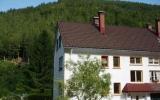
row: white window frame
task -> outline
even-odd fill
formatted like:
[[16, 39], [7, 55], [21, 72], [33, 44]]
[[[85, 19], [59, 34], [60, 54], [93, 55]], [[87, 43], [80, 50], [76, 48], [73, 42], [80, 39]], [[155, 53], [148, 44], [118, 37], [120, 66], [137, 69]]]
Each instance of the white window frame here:
[[[101, 56], [101, 59], [102, 69], [108, 68], [108, 58], [110, 57], [106, 56]], [[103, 63], [107, 63], [107, 65], [103, 65]]]
[[[120, 82], [117, 82], [113, 83], [113, 93], [116, 94], [120, 94], [121, 92], [121, 83]], [[118, 93], [115, 93], [114, 89], [115, 91], [115, 84], [119, 84], [118, 91], [119, 89]]]
[[[113, 64], [113, 68], [120, 68], [120, 56], [117, 56], [113, 56]], [[114, 65], [115, 63], [115, 58], [117, 57], [118, 59], [118, 66], [116, 66]]]
[[148, 64], [151, 65], [160, 65], [160, 59], [156, 58], [148, 58]]
[[[130, 57], [130, 64], [133, 65], [142, 65], [142, 57]], [[134, 63], [131, 63], [131, 58], [133, 58], [134, 59]], [[139, 58], [140, 60], [140, 64], [139, 62], [138, 64], [136, 59]]]
[[[130, 81], [133, 82], [143, 82], [143, 71], [141, 70], [131, 70], [130, 73]], [[138, 81], [137, 78], [138, 77], [137, 74], [138, 71], [142, 72], [141, 73], [141, 81]], [[132, 81], [131, 76], [131, 72], [134, 71], [135, 72], [134, 77], [135, 77], [135, 81]]]
[[[160, 71], [150, 71], [150, 78], [151, 82], [159, 82], [160, 80]], [[159, 76], [158, 74], [159, 72]]]

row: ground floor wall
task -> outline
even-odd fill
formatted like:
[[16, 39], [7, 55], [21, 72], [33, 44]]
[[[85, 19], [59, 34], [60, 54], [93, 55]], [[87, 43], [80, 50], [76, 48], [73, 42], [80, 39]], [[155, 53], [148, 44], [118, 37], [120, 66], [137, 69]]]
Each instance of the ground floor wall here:
[[[129, 94], [125, 93], [123, 93], [119, 95], [113, 95], [109, 94], [109, 96], [105, 97], [104, 97], [100, 100], [151, 100], [150, 94], [148, 93], [133, 93]], [[70, 100], [77, 100], [76, 96], [75, 98], [70, 98]], [[160, 100], [160, 99], [156, 99], [159, 100]]]

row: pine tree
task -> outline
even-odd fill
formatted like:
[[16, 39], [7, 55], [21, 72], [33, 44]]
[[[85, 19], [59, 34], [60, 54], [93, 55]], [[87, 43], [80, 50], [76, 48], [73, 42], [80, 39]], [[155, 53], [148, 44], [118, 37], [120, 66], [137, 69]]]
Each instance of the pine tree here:
[[29, 72], [31, 77], [32, 83], [31, 85], [30, 83], [32, 90], [33, 94], [34, 92], [39, 93], [44, 93], [48, 90], [51, 91], [52, 89], [52, 63], [53, 59], [52, 61], [53, 53], [52, 48], [51, 39], [48, 34], [47, 31], [43, 31], [36, 39], [35, 37], [35, 40], [31, 48], [30, 57], [30, 65]]

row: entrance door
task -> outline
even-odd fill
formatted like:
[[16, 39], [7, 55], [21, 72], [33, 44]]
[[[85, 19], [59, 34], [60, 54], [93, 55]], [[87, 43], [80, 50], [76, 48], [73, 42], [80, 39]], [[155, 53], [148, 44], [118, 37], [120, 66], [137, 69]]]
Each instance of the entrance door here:
[[160, 93], [152, 93], [151, 96], [151, 100], [160, 100]]

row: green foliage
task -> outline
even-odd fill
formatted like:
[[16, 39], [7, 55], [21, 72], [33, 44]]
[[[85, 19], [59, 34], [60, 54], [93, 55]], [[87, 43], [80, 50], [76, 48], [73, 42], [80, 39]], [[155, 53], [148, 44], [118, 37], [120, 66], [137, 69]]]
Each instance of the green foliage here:
[[[160, 16], [160, 6], [143, 4], [141, 3], [134, 3], [117, 1], [105, 0], [60, 0], [56, 3], [42, 4], [36, 8], [30, 7], [23, 9], [16, 10], [12, 9], [7, 12], [1, 12], [0, 15], [0, 58], [3, 59], [4, 57], [8, 58], [17, 57], [19, 50], [20, 52], [20, 47], [23, 46], [23, 42], [25, 42], [26, 51], [28, 51], [31, 44], [33, 44], [34, 37], [39, 35], [43, 30], [47, 31], [52, 38], [55, 34], [55, 25], [56, 27], [58, 21], [64, 21], [85, 22], [91, 22], [92, 17], [96, 15], [99, 10], [103, 10], [106, 11], [106, 20], [107, 24], [112, 25], [124, 25], [138, 27], [144, 27], [148, 23], [152, 23], [150, 24], [154, 25], [155, 19]], [[51, 42], [53, 45], [54, 43], [54, 37]], [[27, 53], [26, 56], [28, 56]]]
[[46, 95], [32, 95], [28, 96], [26, 100], [52, 100], [52, 96], [48, 95], [50, 96]]
[[[25, 90], [22, 85], [21, 86], [20, 88], [19, 85], [23, 83], [25, 81], [25, 77], [22, 75], [22, 71], [21, 70], [18, 66], [11, 62], [5, 61], [0, 61], [0, 90], [1, 88], [0, 94], [0, 98], [3, 97], [9, 97], [13, 96], [14, 97], [23, 93], [25, 93]], [[21, 91], [21, 93], [20, 93], [17, 91]]]
[[44, 31], [37, 37], [36, 37], [34, 41], [29, 54], [30, 56], [30, 60], [29, 73], [28, 73], [30, 77], [29, 77], [32, 82], [32, 84], [30, 84], [30, 86], [32, 93], [41, 93], [43, 94], [47, 92], [48, 91], [50, 91], [49, 95], [50, 94], [51, 96], [52, 86], [52, 71], [53, 51], [53, 47], [51, 43], [51, 39], [46, 31]]
[[77, 97], [78, 100], [94, 100], [101, 99], [103, 97], [108, 95], [109, 94], [110, 86], [110, 74], [105, 74], [107, 73], [102, 72], [100, 62], [98, 60], [94, 60], [89, 57], [81, 57], [83, 58], [76, 63], [71, 63], [70, 66], [72, 66], [71, 70], [73, 73], [72, 77], [67, 82], [66, 87], [68, 94], [69, 97]]

